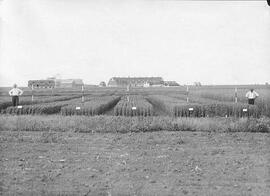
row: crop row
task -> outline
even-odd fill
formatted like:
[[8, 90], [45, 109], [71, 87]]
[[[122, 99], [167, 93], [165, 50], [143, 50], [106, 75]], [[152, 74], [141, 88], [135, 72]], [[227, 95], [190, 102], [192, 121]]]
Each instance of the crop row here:
[[[235, 94], [234, 89], [200, 89], [202, 90], [197, 90], [191, 93], [193, 98], [194, 97], [201, 98], [205, 98], [215, 100], [222, 102], [234, 102], [235, 98], [234, 96]], [[270, 117], [270, 91], [269, 86], [268, 88], [255, 90], [259, 93], [259, 97], [256, 99], [255, 104], [258, 108], [260, 114], [266, 116]], [[247, 89], [238, 89], [237, 94], [237, 96], [238, 102], [245, 103], [247, 103], [247, 100], [245, 96]]]
[[154, 113], [152, 104], [149, 103], [143, 96], [137, 95], [130, 95], [128, 96], [123, 96], [122, 98], [114, 108], [114, 115], [119, 116], [152, 116], [153, 114]]
[[[65, 101], [70, 100], [81, 97], [81, 95], [74, 95], [70, 96], [51, 96], [43, 97], [45, 96], [34, 97], [34, 101], [32, 103], [31, 96], [26, 96], [20, 97], [20, 105], [30, 105], [35, 104], [48, 103], [61, 101]], [[1, 101], [0, 99], [0, 110], [6, 109], [7, 108], [11, 106], [12, 106], [11, 98], [9, 97], [3, 97]]]
[[245, 104], [239, 103], [239, 104], [224, 102], [225, 103], [219, 102], [200, 103], [190, 102], [188, 103], [184, 100], [166, 96], [154, 95], [148, 97], [149, 101], [164, 111], [171, 116], [178, 117], [212, 117], [219, 116], [223, 117], [228, 116], [226, 117], [233, 116], [238, 117], [249, 116], [258, 117], [260, 114], [257, 106], [252, 106]]
[[105, 112], [115, 106], [120, 99], [120, 97], [116, 96], [106, 96], [104, 97], [97, 97], [90, 99], [87, 101], [83, 103], [73, 103], [61, 108], [61, 114], [64, 115], [86, 115], [88, 116], [99, 115]]
[[59, 101], [47, 103], [43, 103], [30, 105], [23, 105], [14, 107], [12, 106], [5, 109], [1, 111], [1, 113], [6, 114], [15, 114], [19, 115], [29, 114], [35, 115], [33, 114], [55, 114], [60, 112], [62, 107], [72, 103], [80, 102], [82, 100], [79, 98], [75, 98], [77, 99], [73, 99], [64, 101]]

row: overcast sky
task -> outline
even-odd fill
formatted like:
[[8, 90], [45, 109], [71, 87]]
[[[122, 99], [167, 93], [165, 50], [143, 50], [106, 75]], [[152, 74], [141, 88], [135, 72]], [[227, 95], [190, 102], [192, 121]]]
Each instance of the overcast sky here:
[[15, 83], [26, 87], [28, 79], [45, 79], [50, 76], [60, 74], [62, 78], [82, 78], [85, 83], [96, 84], [102, 81], [108, 82], [109, 78], [115, 76], [160, 76], [167, 80], [175, 80], [181, 84], [191, 84], [197, 80], [205, 84], [228, 84], [261, 83], [270, 82], [270, 9], [265, 1], [249, 2], [227, 2], [195, 1], [191, 2], [146, 0], [142, 1], [112, 1], [60, 0], [1, 0], [0, 5], [0, 45], [0, 86], [6, 86]]

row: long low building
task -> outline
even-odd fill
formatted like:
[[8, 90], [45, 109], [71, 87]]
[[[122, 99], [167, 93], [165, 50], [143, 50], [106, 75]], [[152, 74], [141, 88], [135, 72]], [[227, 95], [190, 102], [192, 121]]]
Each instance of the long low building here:
[[108, 85], [110, 87], [125, 87], [129, 85], [131, 86], [138, 87], [144, 87], [146, 84], [151, 85], [161, 86], [164, 85], [164, 82], [162, 77], [114, 77], [109, 80]]
[[28, 83], [28, 87], [31, 88], [54, 88], [55, 86], [55, 81], [53, 80], [29, 80]]
[[61, 88], [79, 88], [83, 86], [84, 84], [82, 79], [57, 79], [55, 80], [56, 84], [56, 87]]
[[45, 80], [29, 80], [28, 83], [28, 87], [32, 88], [81, 88], [84, 84], [82, 79], [61, 79], [49, 78]]

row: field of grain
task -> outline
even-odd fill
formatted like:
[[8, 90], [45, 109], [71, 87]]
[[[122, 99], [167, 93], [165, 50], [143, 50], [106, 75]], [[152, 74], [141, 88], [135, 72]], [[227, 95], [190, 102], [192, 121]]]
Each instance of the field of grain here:
[[[107, 105], [101, 112], [93, 113], [95, 115], [105, 114], [109, 110], [113, 110], [110, 115], [139, 116], [152, 116], [161, 113], [169, 116], [180, 117], [217, 117], [215, 116], [226, 117], [232, 116], [239, 117], [257, 117], [266, 116], [270, 117], [270, 87], [262, 85], [257, 87], [256, 90], [260, 95], [254, 106], [248, 105], [245, 95], [250, 86], [238, 88], [237, 93], [237, 103], [235, 103], [235, 88], [231, 86], [213, 87], [195, 87], [189, 88], [189, 92], [185, 92], [185, 87], [161, 88], [133, 88], [130, 92], [126, 92], [125, 89], [109, 88], [94, 88], [86, 89], [83, 93], [78, 89], [54, 89], [52, 93], [51, 90], [36, 90], [32, 93], [30, 89], [25, 88], [25, 94], [21, 97], [20, 108], [12, 107], [10, 99], [6, 93], [8, 89], [0, 89], [0, 109], [2, 114], [60, 114], [69, 115], [74, 114], [89, 115], [89, 112], [82, 112], [87, 108], [99, 107], [101, 103]], [[34, 101], [31, 101], [31, 94], [34, 94]], [[83, 99], [90, 99], [88, 101]], [[77, 111], [75, 112], [76, 107]]]
[[133, 88], [129, 93], [123, 88], [87, 88], [83, 93], [77, 89], [41, 89], [33, 91], [35, 101], [32, 101], [32, 93], [30, 89], [24, 88], [25, 93], [20, 99], [20, 107], [13, 107], [7, 94], [8, 88], [0, 88], [0, 146], [1, 150], [0, 169], [0, 195], [123, 195], [261, 195], [270, 195], [269, 153], [270, 113], [269, 109], [270, 91], [269, 86], [255, 86], [255, 91], [260, 94], [254, 106], [246, 105], [245, 92], [252, 86], [242, 86], [238, 88], [238, 103], [234, 103], [234, 86], [190, 87], [188, 94], [185, 87], [159, 88]]

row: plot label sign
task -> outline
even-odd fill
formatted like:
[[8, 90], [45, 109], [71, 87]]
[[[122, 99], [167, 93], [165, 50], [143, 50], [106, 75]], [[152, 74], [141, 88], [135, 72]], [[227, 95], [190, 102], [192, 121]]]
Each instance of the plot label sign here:
[[243, 112], [247, 112], [248, 111], [245, 107], [243, 110]]
[[76, 107], [76, 110], [80, 110], [81, 108], [80, 107]]
[[21, 109], [23, 107], [21, 105], [16, 107], [19, 108]]
[[132, 107], [132, 110], [136, 110], [137, 108], [136, 107]]
[[189, 111], [193, 111], [194, 109], [193, 108], [189, 108]]

